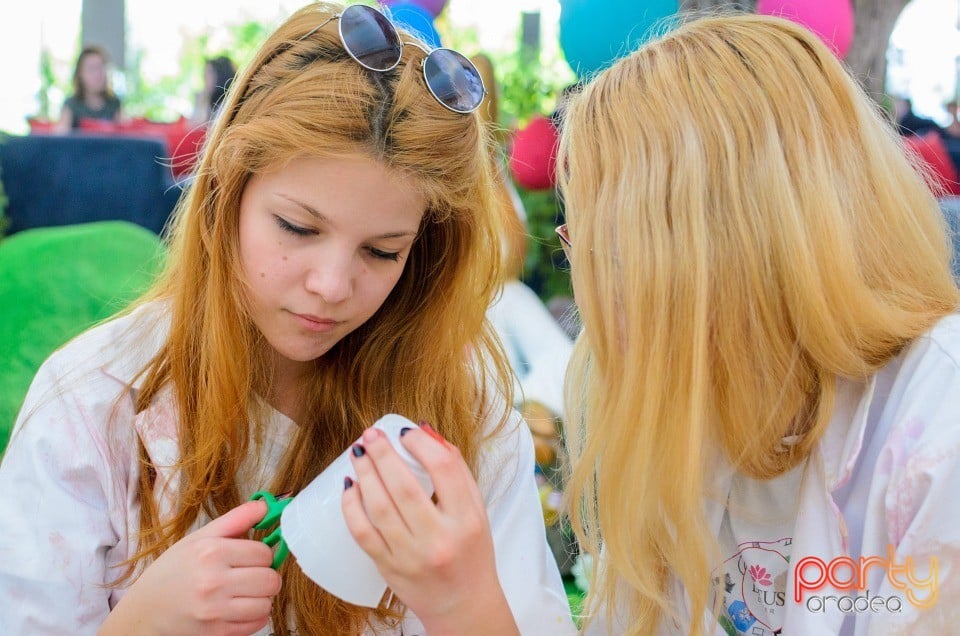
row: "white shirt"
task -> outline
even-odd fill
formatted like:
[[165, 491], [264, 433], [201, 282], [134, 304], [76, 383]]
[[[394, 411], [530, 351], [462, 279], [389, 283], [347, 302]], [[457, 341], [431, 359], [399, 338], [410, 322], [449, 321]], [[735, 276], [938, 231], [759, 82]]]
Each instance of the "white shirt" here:
[[[90, 330], [52, 355], [38, 371], [19, 415], [0, 470], [0, 635], [93, 634], [122, 596], [125, 588], [102, 587], [122, 572], [117, 566], [132, 555], [139, 521], [137, 439], [141, 440], [158, 471], [155, 494], [163, 515], [172, 509], [178, 476], [171, 468], [179, 458], [175, 405], [167, 389], [146, 410], [134, 414], [135, 375], [158, 350], [168, 327], [158, 305], [148, 305], [135, 313]], [[493, 533], [497, 570], [506, 596], [523, 635], [571, 634], [575, 632], [557, 565], [547, 543], [534, 476], [534, 456], [531, 436], [515, 412], [502, 432], [481, 449], [479, 480]], [[247, 458], [239, 474], [241, 494], [248, 496], [268, 484], [286, 445], [293, 422], [278, 413], [269, 421], [263, 445]], [[425, 633], [421, 623], [410, 611], [398, 628], [377, 633], [413, 635]], [[199, 518], [195, 528], [208, 521]]]
[[741, 474], [734, 474], [718, 538], [723, 562], [711, 577], [722, 599], [721, 610], [728, 634], [743, 636], [774, 636], [781, 629], [787, 593], [786, 580], [792, 553], [792, 541], [797, 511], [798, 493], [806, 461], [771, 480], [757, 480]]
[[511, 280], [506, 282], [500, 295], [487, 311], [487, 317], [493, 325], [504, 346], [509, 361], [516, 375], [515, 393], [518, 399], [537, 401], [559, 416], [563, 418], [563, 388], [565, 373], [572, 351], [573, 343], [534, 291], [519, 280]]
[[[781, 633], [788, 636], [936, 635], [960, 634], [960, 389], [960, 315], [947, 316], [865, 383], [840, 379], [833, 417], [816, 451], [810, 457], [799, 489], [798, 512], [794, 526]], [[844, 558], [870, 560], [860, 589], [833, 589], [813, 589], [822, 562], [824, 569]], [[717, 500], [706, 500], [707, 521], [719, 534], [727, 497]], [[588, 627], [587, 634], [624, 633], [623, 612], [611, 628], [599, 617]], [[735, 471], [724, 463], [714, 474], [719, 494], [728, 493]], [[690, 609], [681, 585], [673, 580], [670, 594], [684, 619], [689, 621]], [[910, 603], [908, 593], [921, 603], [929, 599], [934, 587], [928, 579], [934, 558], [937, 566], [936, 601], [927, 610]], [[856, 611], [856, 597], [864, 597], [867, 589], [871, 598], [883, 597], [876, 610]], [[704, 633], [727, 636], [713, 616], [704, 617]], [[677, 629], [663, 621], [659, 634], [689, 633], [688, 624]], [[832, 581], [843, 583], [850, 577], [840, 564]], [[806, 558], [801, 584], [797, 586], [796, 567]], [[914, 583], [901, 570], [910, 558]], [[891, 596], [901, 598], [900, 612], [892, 611]]]

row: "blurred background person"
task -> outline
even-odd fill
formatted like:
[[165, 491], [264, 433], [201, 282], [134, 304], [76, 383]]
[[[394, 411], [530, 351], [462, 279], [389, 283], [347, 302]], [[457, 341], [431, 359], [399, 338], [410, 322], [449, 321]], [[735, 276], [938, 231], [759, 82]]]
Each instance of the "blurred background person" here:
[[940, 134], [941, 129], [937, 122], [929, 118], [919, 115], [914, 111], [912, 101], [909, 97], [895, 97], [893, 101], [894, 109], [894, 115], [898, 132], [902, 135], [921, 135], [932, 130]]
[[95, 44], [84, 47], [78, 57], [73, 75], [73, 94], [65, 100], [56, 128], [57, 132], [65, 133], [79, 128], [82, 119], [92, 119], [119, 122], [122, 115], [121, 101], [111, 88], [108, 76], [109, 58], [105, 49]]
[[236, 66], [230, 57], [223, 55], [207, 58], [204, 65], [204, 88], [197, 96], [193, 119], [194, 124], [205, 124], [213, 121], [218, 113], [226, 92], [236, 75]]

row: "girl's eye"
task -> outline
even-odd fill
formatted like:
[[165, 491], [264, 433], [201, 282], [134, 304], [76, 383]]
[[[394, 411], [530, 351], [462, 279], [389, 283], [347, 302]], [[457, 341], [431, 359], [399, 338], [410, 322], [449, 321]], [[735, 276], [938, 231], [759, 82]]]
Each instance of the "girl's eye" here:
[[376, 258], [384, 260], [394, 261], [394, 262], [398, 261], [399, 257], [399, 252], [388, 252], [384, 251], [374, 248], [368, 248], [369, 253]]
[[317, 231], [292, 224], [280, 216], [275, 216], [276, 222], [281, 229], [297, 236], [306, 236], [316, 234]]

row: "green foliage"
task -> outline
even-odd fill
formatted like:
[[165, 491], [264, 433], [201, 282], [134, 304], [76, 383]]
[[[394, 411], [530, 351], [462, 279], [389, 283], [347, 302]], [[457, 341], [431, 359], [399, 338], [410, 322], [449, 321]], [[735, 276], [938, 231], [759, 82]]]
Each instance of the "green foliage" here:
[[[498, 101], [499, 125], [509, 131], [522, 128], [533, 115], [548, 114], [553, 111], [557, 97], [564, 87], [576, 81], [576, 77], [565, 61], [560, 57], [546, 55], [539, 50], [524, 46], [518, 28], [516, 48], [508, 51], [483, 51], [491, 60], [496, 78], [499, 97]], [[445, 45], [470, 55], [481, 52], [478, 36], [474, 28], [455, 28], [441, 14], [436, 23]]]
[[148, 83], [143, 80], [142, 69], [146, 52], [142, 50], [136, 51], [131, 57], [126, 75], [127, 92], [124, 96], [124, 112], [128, 115], [158, 121], [172, 121], [193, 111], [195, 96], [202, 88], [205, 58], [228, 55], [240, 69], [251, 59], [271, 30], [270, 26], [254, 21], [229, 26], [230, 37], [227, 46], [215, 50], [211, 44], [209, 36], [205, 35], [186, 41], [179, 57], [178, 70], [174, 75], [163, 77], [154, 82]]
[[524, 265], [523, 280], [545, 301], [556, 296], [572, 296], [568, 264], [555, 232], [555, 227], [563, 222], [562, 209], [555, 192], [551, 190], [538, 191], [526, 190], [518, 190], [526, 211], [528, 231], [530, 235], [526, 260]]
[[[564, 87], [576, 81], [575, 75], [562, 58], [548, 56], [537, 50], [522, 46], [519, 28], [516, 48], [509, 52], [485, 52], [492, 62], [497, 83], [499, 126], [508, 134], [523, 128], [533, 116], [550, 114], [554, 110], [557, 97]], [[555, 296], [567, 296], [572, 295], [567, 264], [553, 229], [562, 221], [562, 212], [555, 191], [528, 191], [520, 189], [519, 193], [525, 207], [529, 236], [527, 257], [524, 264], [523, 280], [545, 301]], [[470, 55], [480, 50], [479, 41], [475, 29], [455, 29], [441, 16], [436, 23], [445, 44]]]
[[156, 121], [174, 121], [184, 114], [183, 105], [192, 103], [190, 77], [195, 71], [187, 63], [187, 59], [181, 58], [177, 75], [158, 78], [156, 82], [149, 84], [143, 81], [142, 69], [145, 58], [145, 51], [139, 50], [130, 55], [126, 75], [126, 92], [122, 96], [124, 114], [135, 117], [141, 117]]
[[48, 48], [43, 48], [41, 52], [40, 61], [40, 75], [41, 85], [38, 95], [39, 109], [37, 114], [40, 119], [49, 119], [52, 117], [51, 98], [51, 93], [57, 85], [57, 80], [54, 68], [52, 57]]

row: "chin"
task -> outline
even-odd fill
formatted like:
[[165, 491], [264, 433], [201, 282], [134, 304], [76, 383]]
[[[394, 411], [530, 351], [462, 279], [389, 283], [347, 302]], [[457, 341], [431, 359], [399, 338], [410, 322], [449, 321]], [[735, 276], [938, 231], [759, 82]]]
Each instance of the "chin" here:
[[318, 342], [316, 339], [292, 339], [278, 344], [281, 346], [274, 346], [275, 350], [283, 357], [294, 362], [300, 362], [304, 363], [313, 361], [327, 354], [342, 338], [338, 337], [330, 340], [324, 339]]

